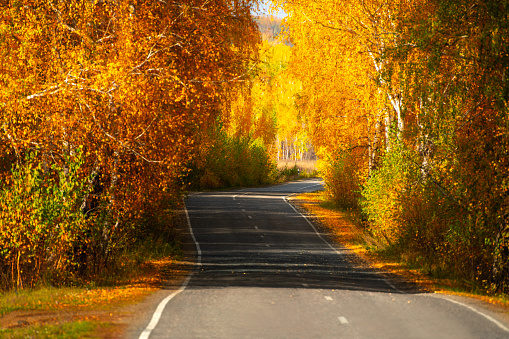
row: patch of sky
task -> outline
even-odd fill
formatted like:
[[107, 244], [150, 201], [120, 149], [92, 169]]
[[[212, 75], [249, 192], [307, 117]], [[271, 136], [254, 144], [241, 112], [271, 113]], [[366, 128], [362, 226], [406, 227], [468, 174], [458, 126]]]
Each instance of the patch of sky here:
[[260, 6], [258, 11], [253, 10], [253, 14], [259, 16], [271, 16], [271, 15], [276, 18], [282, 18], [286, 16], [285, 12], [281, 10], [271, 12], [270, 8], [271, 4], [271, 0], [264, 0], [260, 1]]

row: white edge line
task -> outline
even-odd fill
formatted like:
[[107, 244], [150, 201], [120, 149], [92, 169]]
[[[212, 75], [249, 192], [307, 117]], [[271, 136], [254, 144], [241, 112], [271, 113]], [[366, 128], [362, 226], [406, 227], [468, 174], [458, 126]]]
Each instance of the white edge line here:
[[195, 245], [197, 252], [198, 257], [197, 261], [198, 265], [201, 265], [201, 261], [202, 253], [201, 248], [198, 242], [197, 241], [192, 228], [190, 219], [188, 211], [184, 203], [184, 209], [186, 216], [187, 221], [188, 223], [188, 227], [192, 238], [195, 244]]
[[297, 214], [301, 215], [312, 228], [319, 238], [327, 245], [337, 254], [341, 254], [337, 249], [333, 247], [330, 243], [323, 238], [316, 228], [310, 221], [306, 216], [299, 211], [288, 201], [288, 197], [283, 197], [283, 199]]
[[[496, 325], [504, 331], [509, 332], [509, 328], [504, 325], [492, 317], [479, 311], [473, 307], [451, 299], [444, 297], [441, 298], [448, 301], [462, 306], [484, 317]], [[341, 253], [336, 249], [327, 241], [320, 235], [315, 227], [309, 220], [305, 215], [300, 212], [288, 201], [287, 197], [283, 197], [283, 199], [286, 203], [292, 207], [292, 209], [302, 216], [313, 229], [319, 237], [323, 241], [333, 250], [338, 254]], [[387, 279], [383, 278], [384, 282], [398, 292], [403, 293], [402, 291], [397, 288]]]
[[445, 296], [440, 295], [440, 296], [436, 295], [434, 297], [449, 301], [449, 302], [457, 304], [466, 308], [472, 311], [477, 314], [482, 316], [496, 325], [503, 330], [507, 332], [509, 332], [509, 328], [504, 325], [503, 324], [492, 317], [486, 314], [479, 311], [473, 307], [463, 303], [450, 299]]
[[166, 305], [168, 302], [181, 292], [185, 290], [193, 274], [191, 272], [188, 276], [183, 284], [180, 289], [174, 292], [161, 301], [158, 306], [149, 324], [141, 334], [139, 339], [148, 339], [152, 331], [158, 323]]
[[298, 190], [304, 190], [311, 187], [318, 186], [322, 186], [322, 182], [317, 182], [317, 183], [307, 186], [301, 188]]
[[[341, 252], [340, 252], [334, 247], [324, 238], [321, 235], [317, 230], [316, 228], [311, 222], [306, 215], [303, 214], [294, 207], [288, 200], [289, 195], [285, 197], [283, 197], [283, 200], [290, 206], [291, 206], [294, 211], [302, 216], [311, 227], [321, 240], [331, 248], [336, 254], [341, 255]], [[383, 281], [391, 288], [399, 293], [404, 293], [400, 290], [386, 278], [380, 273], [376, 272], [374, 273], [380, 276], [381, 276]], [[296, 195], [297, 194], [293, 194], [289, 196]]]
[[[139, 339], [148, 339], [150, 335], [153, 330], [157, 325], [164, 310], [168, 302], [174, 298], [175, 296], [184, 291], [187, 287], [191, 279], [195, 272], [193, 270], [187, 277], [180, 289], [174, 292], [162, 300], [157, 307], [155, 311], [149, 324], [140, 335]], [[201, 266], [201, 262], [202, 252], [200, 246], [195, 237], [194, 233], [192, 229], [188, 211], [184, 202], [184, 210], [186, 214], [186, 218], [188, 223], [189, 230], [196, 247], [198, 257], [197, 258], [197, 266]]]

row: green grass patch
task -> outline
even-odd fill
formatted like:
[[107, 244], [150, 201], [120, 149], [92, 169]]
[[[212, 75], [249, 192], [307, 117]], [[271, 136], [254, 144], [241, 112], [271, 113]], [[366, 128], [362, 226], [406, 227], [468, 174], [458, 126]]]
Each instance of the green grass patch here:
[[78, 306], [81, 304], [77, 296], [83, 294], [86, 290], [83, 288], [58, 288], [45, 287], [38, 289], [26, 289], [7, 292], [0, 295], [0, 315], [4, 315], [16, 311], [54, 310], [61, 308], [64, 305], [71, 305]]
[[87, 321], [77, 321], [75, 322], [70, 322], [59, 324], [46, 324], [33, 326], [25, 328], [7, 329], [0, 329], [0, 337], [7, 339], [35, 338], [42, 339], [71, 339], [87, 337], [88, 338], [95, 338], [91, 335], [98, 325]]

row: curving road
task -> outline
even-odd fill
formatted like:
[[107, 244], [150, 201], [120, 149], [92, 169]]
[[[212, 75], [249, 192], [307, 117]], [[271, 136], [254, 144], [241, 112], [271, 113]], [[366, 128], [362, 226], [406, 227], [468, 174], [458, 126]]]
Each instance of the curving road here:
[[321, 180], [311, 179], [263, 188], [193, 194], [186, 201], [189, 220], [198, 254], [198, 265], [179, 291], [168, 291], [168, 296], [162, 301], [140, 338], [389, 338], [462, 338], [509, 338], [509, 327], [503, 315], [471, 304], [468, 300], [425, 293], [414, 286], [371, 268], [346, 249], [338, 245], [333, 245], [304, 217], [287, 202], [286, 197], [291, 194], [317, 190], [323, 187]]

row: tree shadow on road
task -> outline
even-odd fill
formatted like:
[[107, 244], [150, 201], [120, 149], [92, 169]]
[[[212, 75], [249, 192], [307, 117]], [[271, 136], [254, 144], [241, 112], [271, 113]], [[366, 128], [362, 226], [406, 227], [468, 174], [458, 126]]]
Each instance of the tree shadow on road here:
[[[304, 251], [287, 248], [268, 248], [264, 249], [246, 251], [239, 255], [239, 250], [224, 251], [214, 255], [209, 254], [205, 260], [199, 264], [187, 261], [177, 264], [172, 270], [173, 274], [180, 272], [186, 274], [194, 272], [187, 289], [195, 289], [237, 287], [282, 288], [319, 289], [363, 291], [369, 292], [414, 294], [427, 292], [424, 288], [401, 277], [388, 272], [383, 272], [369, 266], [360, 260], [358, 256], [347, 250], [339, 254], [335, 252], [319, 250], [313, 251]], [[179, 286], [166, 286], [171, 289]]]

